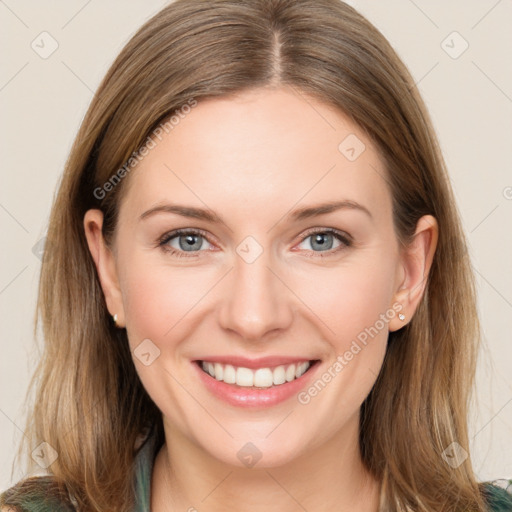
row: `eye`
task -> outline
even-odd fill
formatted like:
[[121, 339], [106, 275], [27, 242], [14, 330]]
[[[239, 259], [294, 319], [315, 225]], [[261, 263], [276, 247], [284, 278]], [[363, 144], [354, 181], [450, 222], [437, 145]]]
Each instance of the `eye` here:
[[[178, 229], [163, 235], [158, 241], [157, 245], [166, 252], [178, 257], [197, 257], [198, 253], [207, 250], [212, 250], [204, 246], [210, 244], [207, 233], [199, 229]], [[299, 248], [312, 252], [314, 256], [321, 256], [336, 253], [352, 245], [351, 237], [345, 233], [329, 228], [324, 229], [318, 229], [311, 231], [304, 237], [299, 245]], [[300, 247], [301, 244], [305, 244], [307, 242], [310, 247]]]
[[[316, 230], [308, 233], [301, 243], [302, 244], [306, 243], [306, 241], [310, 248], [306, 247], [304, 248], [313, 252], [332, 254], [351, 246], [352, 242], [348, 235], [333, 229], [329, 228], [328, 229]], [[324, 256], [323, 254], [319, 254], [319, 256]]]
[[201, 252], [201, 250], [205, 250], [204, 246], [209, 243], [204, 231], [196, 229], [180, 229], [167, 233], [158, 241], [158, 245], [164, 250], [176, 256], [181, 257], [194, 256], [194, 253]]

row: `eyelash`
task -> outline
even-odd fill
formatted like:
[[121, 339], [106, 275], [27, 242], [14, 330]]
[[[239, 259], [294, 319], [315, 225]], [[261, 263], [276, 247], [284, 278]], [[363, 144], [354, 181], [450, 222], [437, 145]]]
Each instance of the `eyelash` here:
[[[165, 234], [158, 240], [157, 245], [159, 247], [165, 252], [173, 256], [180, 257], [196, 257], [197, 254], [205, 251], [191, 251], [189, 256], [186, 251], [181, 251], [168, 247], [168, 242], [180, 235], [200, 235], [208, 241], [208, 234], [204, 231], [198, 228], [190, 229], [184, 228], [186, 229], [178, 229]], [[330, 228], [326, 228], [324, 229], [316, 229], [308, 231], [302, 238], [299, 243], [303, 242], [308, 238], [316, 234], [332, 234], [336, 239], [342, 243], [340, 247], [326, 251], [309, 251], [311, 254], [307, 257], [323, 257], [330, 256], [352, 246], [352, 240], [350, 236], [343, 232]]]

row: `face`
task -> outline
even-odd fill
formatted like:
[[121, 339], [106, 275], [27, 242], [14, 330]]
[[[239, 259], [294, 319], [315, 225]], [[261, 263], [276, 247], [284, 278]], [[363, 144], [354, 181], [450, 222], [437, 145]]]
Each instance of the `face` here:
[[336, 439], [356, 434], [360, 405], [372, 388], [383, 361], [389, 331], [405, 325], [398, 317], [398, 310], [406, 311], [411, 274], [393, 228], [391, 196], [384, 178], [386, 171], [371, 140], [344, 115], [321, 102], [286, 89], [255, 90], [234, 96], [202, 101], [152, 149], [131, 173], [121, 205], [112, 254], [104, 248], [104, 263], [98, 267], [110, 312], [126, 327], [134, 362], [144, 387], [163, 414], [167, 432], [175, 433], [209, 456], [240, 467], [251, 450], [262, 455], [260, 466], [282, 465]]

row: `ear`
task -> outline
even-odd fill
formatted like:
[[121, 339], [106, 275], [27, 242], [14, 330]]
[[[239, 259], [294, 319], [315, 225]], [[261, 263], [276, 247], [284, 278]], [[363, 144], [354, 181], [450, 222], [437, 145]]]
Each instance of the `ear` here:
[[[397, 314], [389, 323], [389, 331], [395, 331], [407, 324], [413, 316], [424, 293], [428, 277], [437, 245], [438, 237], [438, 224], [435, 218], [429, 214], [420, 218], [417, 224], [415, 233], [410, 244], [401, 250], [399, 276], [397, 287], [394, 297], [394, 304], [393, 308]], [[401, 320], [399, 315], [403, 315], [405, 319]]]
[[108, 310], [111, 315], [117, 315], [116, 325], [119, 327], [125, 326], [125, 318], [122, 297], [116, 268], [114, 255], [111, 250], [107, 246], [102, 233], [103, 217], [103, 211], [96, 209], [92, 209], [87, 211], [84, 217], [84, 228], [88, 246], [95, 264], [100, 282], [105, 298]]

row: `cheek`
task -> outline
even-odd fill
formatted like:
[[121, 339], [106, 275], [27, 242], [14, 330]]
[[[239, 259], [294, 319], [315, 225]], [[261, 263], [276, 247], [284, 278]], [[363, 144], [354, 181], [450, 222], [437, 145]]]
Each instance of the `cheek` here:
[[388, 264], [373, 264], [369, 262], [360, 261], [358, 265], [352, 264], [342, 264], [337, 268], [312, 270], [307, 277], [295, 278], [293, 286], [303, 301], [317, 318], [316, 324], [321, 320], [324, 325], [323, 334], [337, 352], [346, 350], [347, 345], [360, 334], [377, 323], [378, 330], [383, 330], [383, 337], [386, 337], [387, 325], [383, 327], [380, 319], [382, 314], [395, 315], [392, 308], [393, 286], [393, 268], [392, 261]]
[[332, 436], [349, 417], [357, 412], [373, 386], [383, 362], [387, 346], [389, 321], [397, 314], [392, 307], [393, 287], [393, 260], [388, 264], [380, 262], [375, 264], [361, 261], [359, 265], [347, 265], [331, 271], [314, 273], [308, 281], [303, 281], [299, 294], [317, 318], [316, 325], [323, 325], [323, 335], [328, 352], [323, 370], [314, 382], [298, 396], [299, 403], [316, 412], [305, 418], [305, 424], [313, 429], [315, 425], [314, 416], [329, 418], [318, 441]]
[[[176, 382], [184, 382], [187, 377], [186, 368], [175, 363], [183, 355], [181, 342], [190, 332], [190, 322], [201, 306], [201, 299], [205, 297], [212, 285], [211, 269], [209, 273], [195, 269], [173, 268], [154, 262], [143, 253], [133, 255], [122, 262], [121, 283], [129, 344], [137, 371], [144, 387], [161, 411], [179, 425], [182, 430], [187, 431], [191, 429], [187, 422], [192, 410], [195, 415], [200, 414], [190, 403], [189, 397]], [[148, 351], [150, 355], [149, 363], [144, 362], [143, 356]]]
[[131, 339], [146, 338], [157, 340], [172, 339], [171, 331], [178, 329], [180, 323], [208, 291], [211, 278], [201, 271], [192, 271], [184, 269], [168, 269], [144, 264], [138, 265], [135, 260], [125, 275], [125, 281], [122, 285], [127, 326], [127, 330]]

